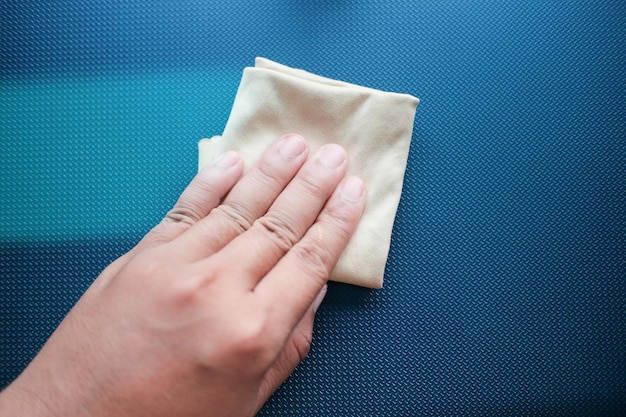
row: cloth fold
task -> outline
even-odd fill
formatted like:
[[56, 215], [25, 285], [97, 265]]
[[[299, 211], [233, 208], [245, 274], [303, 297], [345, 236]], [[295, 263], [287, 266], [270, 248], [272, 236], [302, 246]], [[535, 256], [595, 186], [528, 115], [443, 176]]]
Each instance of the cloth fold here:
[[381, 91], [319, 76], [302, 70], [290, 68], [263, 58], [256, 58], [255, 67], [245, 68], [230, 116], [222, 135], [199, 141], [199, 169], [224, 151], [235, 150], [241, 153], [248, 168], [255, 164], [270, 144], [286, 133], [299, 133], [307, 139], [312, 153], [323, 144], [338, 143], [347, 150], [349, 161], [348, 172], [364, 180], [368, 193], [368, 202], [359, 226], [331, 275], [330, 280], [372, 288], [382, 287], [394, 220], [400, 198], [418, 99], [410, 95]]

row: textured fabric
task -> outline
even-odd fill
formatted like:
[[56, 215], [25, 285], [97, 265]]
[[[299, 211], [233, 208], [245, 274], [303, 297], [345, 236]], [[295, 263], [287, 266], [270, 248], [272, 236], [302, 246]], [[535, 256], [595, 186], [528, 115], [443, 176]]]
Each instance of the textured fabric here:
[[626, 2], [619, 0], [422, 0], [368, 1], [306, 0], [226, 1], [0, 0], [0, 385], [5, 385], [20, 372], [71, 306], [102, 268], [126, 251], [164, 215], [196, 171], [197, 139], [223, 131], [245, 66], [257, 55], [325, 76], [388, 91], [402, 91], [421, 98], [382, 291], [333, 283], [320, 309], [310, 355], [260, 413], [264, 416], [581, 416], [620, 415], [626, 406], [626, 212], [626, 47]]
[[382, 288], [393, 224], [400, 197], [416, 107], [419, 100], [409, 95], [380, 91], [325, 78], [300, 70], [289, 68], [263, 58], [256, 58], [255, 67], [245, 69], [228, 121], [222, 136], [199, 142], [199, 169], [227, 150], [238, 150], [249, 168], [258, 161], [267, 148], [285, 133], [296, 132], [306, 136], [312, 153], [325, 143], [339, 143], [348, 151], [349, 161], [348, 173], [359, 176], [365, 183], [368, 194], [368, 202], [359, 226], [331, 275], [330, 280], [374, 288]]

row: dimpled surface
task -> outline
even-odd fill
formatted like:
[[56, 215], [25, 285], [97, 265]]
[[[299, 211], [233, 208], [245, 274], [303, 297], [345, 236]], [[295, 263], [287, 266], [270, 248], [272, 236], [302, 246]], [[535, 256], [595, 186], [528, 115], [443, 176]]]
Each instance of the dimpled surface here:
[[383, 290], [374, 291], [333, 283], [319, 312], [310, 355], [260, 412], [262, 416], [620, 415], [626, 407], [626, 105], [626, 3], [612, 0], [534, 1], [268, 1], [260, 2], [69, 0], [35, 2], [0, 0], [2, 20], [0, 53], [0, 386], [6, 386], [27, 364], [80, 295], [105, 266], [133, 246], [168, 210], [196, 170], [196, 142], [223, 131], [243, 69], [258, 55], [329, 77], [380, 89], [412, 94], [420, 98], [402, 198], [395, 223]]

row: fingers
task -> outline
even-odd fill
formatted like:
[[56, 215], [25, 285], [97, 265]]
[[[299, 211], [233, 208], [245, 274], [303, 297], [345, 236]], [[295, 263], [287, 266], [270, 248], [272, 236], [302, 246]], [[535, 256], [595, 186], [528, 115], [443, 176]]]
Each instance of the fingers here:
[[320, 214], [316, 222], [309, 229], [301, 240], [291, 248], [272, 270], [260, 281], [254, 290], [260, 299], [266, 304], [276, 320], [290, 320], [289, 329], [296, 325], [327, 280], [335, 265], [355, 230], [365, 207], [366, 193], [362, 181], [355, 177], [346, 177], [337, 188]]
[[[233, 188], [223, 203], [211, 211], [209, 215], [199, 222], [177, 240], [177, 244], [186, 249], [186, 259], [195, 260], [205, 258], [215, 253], [240, 234], [249, 229], [256, 219], [264, 215], [277, 197], [296, 174], [308, 157], [308, 148], [304, 139], [300, 135], [290, 134], [282, 137], [264, 154], [260, 160]], [[237, 254], [235, 259], [239, 258], [242, 254]]]
[[263, 276], [300, 240], [315, 221], [329, 198], [345, 174], [347, 167], [347, 157], [344, 149], [337, 145], [325, 145], [301, 169], [296, 176], [276, 199], [265, 215], [256, 220], [249, 230], [235, 239], [214, 257], [215, 262], [225, 262], [230, 259], [238, 259], [235, 265], [231, 266], [231, 271], [247, 289], [252, 289]]

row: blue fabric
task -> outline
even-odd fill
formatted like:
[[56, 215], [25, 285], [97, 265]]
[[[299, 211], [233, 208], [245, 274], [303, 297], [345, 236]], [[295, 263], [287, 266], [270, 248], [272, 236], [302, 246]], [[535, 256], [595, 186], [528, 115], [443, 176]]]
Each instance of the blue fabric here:
[[0, 388], [17, 376], [101, 269], [127, 250], [160, 219], [195, 173], [197, 140], [223, 131], [242, 71], [258, 55], [334, 78], [420, 97], [403, 196], [395, 224], [384, 289], [378, 291], [334, 284], [319, 312], [311, 354], [260, 413], [265, 416], [625, 415], [626, 403], [626, 3], [620, 0], [524, 1], [466, 0], [326, 1], [296, 0], [238, 1], [1, 0], [0, 63]]

